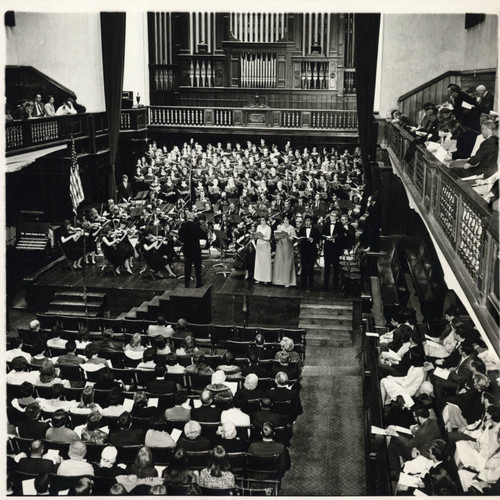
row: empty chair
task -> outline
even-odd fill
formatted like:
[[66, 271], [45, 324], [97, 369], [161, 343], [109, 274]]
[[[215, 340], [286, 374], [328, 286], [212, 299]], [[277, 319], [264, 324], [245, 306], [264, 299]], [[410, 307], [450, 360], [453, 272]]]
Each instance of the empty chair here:
[[83, 387], [78, 387], [74, 388], [72, 387], [70, 388], [64, 388], [63, 390], [66, 400], [69, 400], [80, 401], [81, 396], [83, 389]]
[[50, 329], [55, 325], [58, 320], [58, 316], [37, 313], [36, 315], [37, 319], [40, 323], [40, 327], [43, 329]]
[[145, 387], [146, 386], [148, 382], [154, 381], [156, 379], [156, 375], [154, 370], [136, 370], [135, 373], [137, 386], [141, 387]]
[[66, 316], [60, 315], [59, 319], [62, 324], [63, 328], [66, 330], [77, 332], [80, 328], [84, 319], [78, 317], [72, 316]]
[[121, 381], [124, 385], [131, 386], [135, 386], [136, 382], [135, 375], [135, 371], [128, 368], [116, 368], [113, 362], [113, 367], [111, 370], [113, 374], [114, 380]]
[[243, 496], [276, 496], [279, 494], [280, 484], [280, 480], [259, 480], [248, 478], [237, 477], [236, 480], [236, 494]]
[[211, 383], [211, 375], [191, 374], [188, 376], [189, 382], [189, 387], [192, 392], [200, 392], [204, 390], [207, 385]]
[[211, 325], [209, 324], [199, 324], [189, 323], [188, 327], [191, 332], [195, 338], [196, 339], [211, 340]]
[[117, 446], [118, 453], [117, 458], [117, 463], [121, 463], [130, 464], [134, 462], [138, 452], [142, 447], [142, 445], [131, 445], [127, 446]]
[[125, 319], [121, 321], [121, 327], [124, 332], [131, 333], [139, 333], [144, 334], [146, 331], [146, 326], [144, 321], [142, 320], [135, 320]]
[[58, 365], [60, 372], [60, 377], [64, 380], [68, 380], [72, 382], [80, 381], [84, 380], [82, 369], [78, 366], [62, 365]]
[[254, 327], [247, 327], [235, 326], [235, 339], [242, 342], [248, 341], [249, 342], [253, 342], [257, 333], [258, 333], [258, 328]]
[[200, 471], [208, 466], [211, 454], [209, 450], [205, 451], [187, 451], [186, 454], [188, 458], [188, 462], [190, 470], [196, 470]]
[[122, 330], [122, 320], [120, 319], [102, 318], [102, 324], [103, 330], [106, 329], [110, 329], [114, 331], [112, 332], [121, 332]]
[[245, 468], [248, 476], [257, 479], [281, 479], [283, 475], [281, 468], [281, 458], [279, 454], [264, 457], [250, 454], [247, 454], [246, 461], [246, 466]]
[[248, 341], [244, 341], [228, 340], [227, 343], [227, 347], [228, 351], [232, 353], [236, 357], [246, 357], [248, 352], [252, 345], [252, 342]]
[[218, 348], [227, 349], [227, 340], [234, 340], [234, 327], [225, 325], [212, 325], [212, 342], [214, 347], [215, 353]]
[[116, 368], [122, 368], [123, 366], [123, 353], [110, 349], [101, 349], [99, 352], [99, 356], [108, 360], [111, 361], [111, 365]]
[[271, 328], [259, 327], [258, 329], [258, 333], [260, 333], [264, 338], [266, 343], [277, 343], [280, 341], [282, 334], [282, 329], [280, 328]]

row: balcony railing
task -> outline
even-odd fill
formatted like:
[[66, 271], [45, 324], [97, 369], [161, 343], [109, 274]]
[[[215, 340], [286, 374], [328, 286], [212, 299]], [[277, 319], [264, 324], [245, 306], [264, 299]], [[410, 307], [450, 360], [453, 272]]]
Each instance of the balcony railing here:
[[427, 220], [435, 232], [434, 236], [444, 254], [456, 277], [494, 346], [499, 350], [499, 339], [498, 320], [500, 308], [497, 287], [497, 273], [499, 256], [498, 231], [494, 222], [494, 214], [483, 199], [465, 182], [458, 178], [453, 171], [439, 161], [422, 146], [417, 146], [414, 155], [406, 161], [404, 159], [413, 136], [397, 125], [389, 124], [387, 128], [387, 139], [389, 154], [400, 175], [407, 190], [413, 196], [423, 217]]
[[166, 106], [150, 106], [149, 111], [149, 126], [154, 127], [220, 127], [243, 128], [274, 128], [328, 130], [357, 131], [357, 114], [356, 110], [330, 110], [326, 111], [308, 110], [277, 109], [259, 106], [239, 108], [213, 108]]

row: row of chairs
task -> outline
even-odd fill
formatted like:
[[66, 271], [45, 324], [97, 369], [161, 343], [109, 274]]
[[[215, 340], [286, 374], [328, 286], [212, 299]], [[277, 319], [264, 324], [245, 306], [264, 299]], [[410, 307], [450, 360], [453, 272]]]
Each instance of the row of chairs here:
[[[241, 475], [235, 475], [236, 488], [216, 488], [200, 487], [201, 494], [205, 496], [278, 496], [281, 484], [281, 480], [271, 479], [255, 479]], [[96, 476], [59, 476], [56, 474], [49, 474], [49, 481], [50, 486], [49, 493], [52, 495], [59, 495], [66, 491], [70, 491], [82, 477], [87, 477], [91, 478], [93, 483], [92, 492], [93, 495], [108, 495], [110, 489], [117, 481], [113, 478], [105, 478]], [[13, 489], [14, 495], [24, 495], [23, 481], [35, 479], [38, 475], [17, 471], [13, 474]], [[172, 496], [182, 496], [190, 494], [190, 486], [167, 487], [167, 494]], [[150, 485], [142, 485], [131, 490], [134, 496], [141, 495], [147, 495]]]

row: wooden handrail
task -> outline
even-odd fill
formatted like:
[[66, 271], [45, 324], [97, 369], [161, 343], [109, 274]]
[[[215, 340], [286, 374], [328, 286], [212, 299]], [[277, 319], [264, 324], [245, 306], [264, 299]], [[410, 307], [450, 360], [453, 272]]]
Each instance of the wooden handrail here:
[[457, 70], [450, 70], [441, 74], [434, 78], [422, 84], [400, 96], [397, 101], [399, 103], [417, 93], [450, 76], [458, 76], [475, 75], [493, 72], [496, 72], [496, 69], [492, 68], [491, 69], [475, 70], [474, 71], [470, 70], [465, 71]]

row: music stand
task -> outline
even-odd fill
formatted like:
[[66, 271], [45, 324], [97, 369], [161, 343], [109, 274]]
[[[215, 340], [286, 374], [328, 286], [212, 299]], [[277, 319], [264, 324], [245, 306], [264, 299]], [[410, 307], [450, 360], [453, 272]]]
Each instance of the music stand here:
[[[214, 233], [219, 240], [219, 246], [220, 254], [219, 261], [221, 261], [213, 266], [214, 267], [222, 267], [226, 269], [228, 268], [225, 264], [224, 259], [223, 246], [223, 242], [229, 241], [229, 239], [227, 235], [224, 231], [218, 230], [214, 230]], [[220, 271], [215, 274], [223, 274], [225, 278], [227, 274], [230, 274], [230, 271]]]

